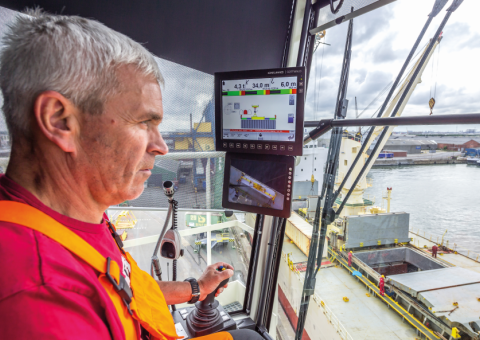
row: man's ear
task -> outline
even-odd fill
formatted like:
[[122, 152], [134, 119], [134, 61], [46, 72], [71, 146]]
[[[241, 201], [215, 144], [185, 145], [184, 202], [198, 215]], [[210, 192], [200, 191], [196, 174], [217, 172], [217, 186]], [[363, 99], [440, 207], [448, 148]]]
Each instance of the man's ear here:
[[34, 103], [34, 113], [36, 122], [44, 136], [65, 152], [76, 152], [75, 135], [78, 130], [78, 118], [79, 110], [69, 100], [59, 93], [54, 91], [46, 91], [38, 95]]

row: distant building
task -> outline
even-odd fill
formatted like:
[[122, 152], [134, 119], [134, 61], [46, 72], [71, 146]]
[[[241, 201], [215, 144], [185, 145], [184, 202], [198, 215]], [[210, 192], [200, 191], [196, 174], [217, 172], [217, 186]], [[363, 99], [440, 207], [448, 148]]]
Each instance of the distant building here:
[[[413, 141], [422, 141], [435, 142], [437, 145], [437, 149], [442, 150], [454, 151], [458, 151], [463, 152], [467, 148], [480, 148], [480, 138], [471, 136], [411, 136], [392, 136], [389, 141], [390, 142], [394, 140]], [[384, 150], [394, 150], [389, 147], [385, 147]], [[423, 151], [424, 146], [420, 147]]]
[[[401, 139], [397, 137], [391, 137], [386, 143], [382, 151], [394, 151], [405, 152], [408, 154], [420, 154], [424, 150], [437, 150], [437, 144], [434, 140], [416, 139]], [[369, 151], [371, 151], [375, 145], [377, 141], [374, 141]]]
[[154, 163], [154, 167], [151, 171], [152, 173], [148, 180], [148, 187], [162, 187], [163, 182], [168, 180], [171, 181], [176, 181], [178, 177], [179, 173], [180, 161], [165, 159], [157, 158]]
[[440, 138], [442, 139], [438, 141], [438, 147], [439, 149], [443, 149], [451, 151], [463, 151], [468, 148], [479, 148], [480, 146], [480, 138], [475, 139], [471, 139], [465, 140], [465, 138], [462, 139], [458, 138], [459, 140], [456, 140], [457, 138], [454, 138], [450, 140], [446, 138]]

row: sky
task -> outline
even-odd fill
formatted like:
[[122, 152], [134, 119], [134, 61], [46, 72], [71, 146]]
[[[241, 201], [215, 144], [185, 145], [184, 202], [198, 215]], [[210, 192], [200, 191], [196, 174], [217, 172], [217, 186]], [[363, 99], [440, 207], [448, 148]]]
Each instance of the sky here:
[[[347, 96], [349, 101], [348, 118], [355, 118], [355, 97], [357, 97], [358, 113], [364, 111], [362, 118], [371, 117], [382, 104], [387, 95], [388, 89], [368, 108], [369, 104], [378, 96], [387, 85], [395, 79], [425, 23], [434, 4], [434, 0], [399, 0], [391, 4], [354, 19], [352, 57]], [[480, 20], [476, 17], [480, 11], [480, 1], [472, 0], [465, 0], [461, 6], [453, 13], [443, 31], [443, 39], [426, 68], [422, 76], [422, 82], [418, 85], [403, 112], [402, 116], [413, 116], [426, 115], [430, 113], [428, 102], [434, 93], [436, 102], [433, 115], [468, 113], [480, 113], [480, 66]], [[338, 90], [348, 24], [347, 22], [327, 30], [325, 41], [332, 46], [320, 45], [314, 54], [306, 102], [305, 120], [311, 120], [332, 117]], [[416, 53], [423, 49], [434, 34], [443, 19], [452, 0], [450, 0], [444, 8], [431, 23]], [[461, 131], [471, 127], [480, 131], [480, 125], [460, 125], [458, 126], [430, 126], [408, 127], [408, 130], [426, 131]], [[407, 127], [397, 127], [394, 131], [405, 132]]]
[[[348, 117], [355, 118], [355, 97], [357, 97], [359, 114], [365, 110], [362, 117], [371, 117], [381, 105], [389, 90], [379, 96], [383, 89], [395, 79], [424, 24], [435, 0], [399, 0], [393, 3], [354, 19], [352, 58], [347, 97], [349, 104]], [[444, 30], [443, 39], [423, 73], [422, 83], [418, 85], [403, 113], [404, 116], [429, 115], [428, 102], [436, 87], [434, 115], [462, 113], [480, 113], [480, 68], [478, 64], [480, 57], [480, 21], [475, 17], [480, 11], [480, 0], [465, 0], [463, 4], [454, 12]], [[166, 80], [164, 91], [164, 109], [166, 113], [164, 122], [161, 126], [160, 131], [188, 130], [190, 124], [188, 116], [192, 113], [194, 122], [199, 121], [205, 107], [213, 98], [213, 76], [190, 68], [157, 58], [157, 62]], [[325, 41], [332, 46], [321, 45], [314, 54], [306, 102], [305, 120], [314, 120], [332, 117], [338, 90], [348, 23], [344, 23], [327, 30]], [[430, 126], [408, 127], [409, 130], [426, 131], [459, 131], [474, 127], [480, 132], [480, 126], [458, 125], [460, 126]], [[451, 0], [433, 21], [419, 46], [417, 52], [423, 49], [435, 32], [446, 13], [445, 9], [451, 4]], [[14, 12], [2, 8], [0, 15], [0, 33], [4, 31], [6, 22], [12, 19]], [[396, 132], [407, 132], [407, 127], [397, 127]], [[6, 130], [2, 117], [0, 117], [0, 130]]]

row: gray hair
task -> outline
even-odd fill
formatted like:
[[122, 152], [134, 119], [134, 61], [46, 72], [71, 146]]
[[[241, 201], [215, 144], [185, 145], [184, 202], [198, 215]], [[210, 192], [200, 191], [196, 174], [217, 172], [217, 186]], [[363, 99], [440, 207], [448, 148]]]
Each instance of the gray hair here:
[[8, 128], [13, 139], [18, 134], [27, 137], [31, 136], [30, 123], [33, 118], [32, 111], [35, 99], [40, 93], [50, 90], [58, 92], [68, 99], [83, 112], [91, 114], [101, 114], [106, 100], [121, 90], [115, 73], [119, 66], [132, 65], [142, 74], [154, 77], [160, 84], [164, 84], [163, 78], [152, 54], [141, 45], [124, 35], [111, 29], [96, 21], [74, 16], [52, 15], [37, 9], [28, 11], [25, 15], [18, 15], [15, 20], [9, 27], [2, 41], [3, 45], [0, 58], [0, 86], [4, 99], [3, 110]]

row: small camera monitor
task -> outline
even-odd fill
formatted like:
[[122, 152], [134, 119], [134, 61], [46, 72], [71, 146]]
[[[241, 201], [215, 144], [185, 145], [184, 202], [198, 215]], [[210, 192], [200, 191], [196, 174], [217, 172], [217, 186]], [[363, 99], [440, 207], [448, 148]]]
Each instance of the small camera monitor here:
[[288, 218], [291, 214], [291, 209], [292, 189], [294, 173], [294, 166], [295, 160], [293, 156], [254, 155], [231, 153], [227, 153], [225, 160], [224, 185], [223, 188], [223, 207], [226, 208], [274, 216]]
[[216, 150], [240, 153], [278, 155], [290, 155], [295, 156], [302, 155], [303, 145], [303, 138], [305, 83], [305, 68], [301, 67], [290, 68], [215, 73], [215, 112]]

